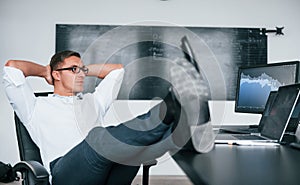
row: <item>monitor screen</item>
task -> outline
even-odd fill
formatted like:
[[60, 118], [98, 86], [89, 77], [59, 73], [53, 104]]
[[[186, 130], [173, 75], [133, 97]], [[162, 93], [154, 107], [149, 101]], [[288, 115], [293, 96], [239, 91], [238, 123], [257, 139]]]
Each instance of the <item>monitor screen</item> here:
[[298, 82], [298, 77], [299, 61], [292, 61], [290, 62], [283, 62], [265, 65], [261, 66], [241, 67], [239, 69], [237, 81], [237, 86], [235, 104], [235, 112], [254, 113], [263, 113], [265, 106], [266, 102], [271, 91], [277, 91], [280, 86], [292, 84]]
[[292, 113], [288, 126], [286, 130], [286, 132], [295, 133], [297, 130], [300, 119], [300, 100], [298, 99], [297, 103], [293, 112]]

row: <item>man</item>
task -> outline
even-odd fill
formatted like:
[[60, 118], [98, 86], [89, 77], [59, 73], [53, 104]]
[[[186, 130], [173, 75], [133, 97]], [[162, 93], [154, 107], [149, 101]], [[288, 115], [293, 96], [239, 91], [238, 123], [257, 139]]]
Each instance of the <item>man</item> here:
[[[71, 51], [64, 51], [56, 54], [51, 58], [50, 65], [44, 66], [29, 61], [15, 60], [9, 60], [4, 67], [4, 85], [9, 100], [17, 115], [26, 127], [35, 143], [39, 146], [43, 162], [51, 174], [53, 184], [68, 184], [72, 185], [79, 184], [130, 184], [138, 169], [138, 165], [145, 161], [153, 159], [162, 155], [169, 150], [178, 149], [178, 145], [182, 146], [182, 142], [173, 140], [170, 134], [180, 119], [177, 115], [181, 107], [171, 92], [165, 99], [165, 104], [155, 106], [149, 113], [114, 127], [113, 126], [105, 128], [101, 126], [105, 114], [116, 97], [123, 79], [124, 70], [121, 64], [95, 64], [84, 66], [79, 53]], [[54, 93], [46, 97], [35, 97], [33, 92], [24, 79], [29, 76], [38, 76], [43, 78], [50, 84], [54, 84]], [[94, 76], [105, 79], [96, 87], [95, 92], [82, 95], [84, 78], [88, 76]], [[115, 176], [121, 168], [125, 174], [121, 178]], [[181, 143], [176, 146], [174, 142]]]

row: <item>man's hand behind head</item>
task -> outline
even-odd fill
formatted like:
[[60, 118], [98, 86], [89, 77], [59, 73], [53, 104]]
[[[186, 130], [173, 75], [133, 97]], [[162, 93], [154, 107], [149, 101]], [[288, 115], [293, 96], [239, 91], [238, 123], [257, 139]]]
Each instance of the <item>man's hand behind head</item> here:
[[44, 77], [47, 82], [49, 85], [53, 85], [53, 78], [51, 73], [51, 69], [50, 65], [45, 66], [46, 68], [46, 70], [45, 77]]

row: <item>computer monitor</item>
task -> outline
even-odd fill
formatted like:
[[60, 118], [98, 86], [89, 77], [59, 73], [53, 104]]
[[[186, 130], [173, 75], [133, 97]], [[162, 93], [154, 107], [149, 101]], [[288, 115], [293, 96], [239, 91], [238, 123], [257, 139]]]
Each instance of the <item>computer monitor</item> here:
[[252, 113], [258, 113], [262, 114], [264, 110], [266, 102], [268, 98], [270, 91], [277, 91], [280, 86], [293, 84], [298, 82], [299, 61], [291, 61], [289, 62], [281, 62], [270, 64], [257, 66], [245, 67], [240, 67], [238, 73], [237, 82], [237, 86], [235, 102], [235, 112]]

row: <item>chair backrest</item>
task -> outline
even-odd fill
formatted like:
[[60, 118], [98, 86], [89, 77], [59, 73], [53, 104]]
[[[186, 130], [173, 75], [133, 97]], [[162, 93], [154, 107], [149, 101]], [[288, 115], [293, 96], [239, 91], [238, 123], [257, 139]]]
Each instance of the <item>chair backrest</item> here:
[[41, 162], [39, 163], [43, 164], [41, 159], [40, 152], [39, 148], [37, 146], [33, 141], [30, 136], [27, 130], [16, 114], [15, 115], [15, 123], [17, 138], [19, 150], [20, 159], [23, 161], [33, 160], [36, 161]]

